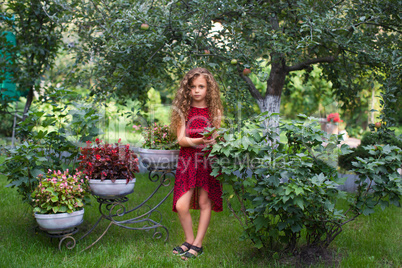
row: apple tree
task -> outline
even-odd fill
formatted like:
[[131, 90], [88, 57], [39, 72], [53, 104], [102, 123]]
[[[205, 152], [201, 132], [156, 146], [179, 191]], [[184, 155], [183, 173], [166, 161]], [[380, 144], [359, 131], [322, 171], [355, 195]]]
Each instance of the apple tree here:
[[[172, 1], [92, 0], [83, 2], [74, 12], [79, 40], [76, 47], [78, 63], [95, 64], [92, 73], [95, 82], [93, 90], [106, 96], [110, 93], [142, 99], [146, 98], [144, 93], [151, 87], [160, 90], [172, 87], [190, 69], [196, 66], [204, 66], [212, 70], [220, 82], [228, 105], [236, 105], [236, 101], [255, 101], [262, 112], [267, 111], [279, 113], [282, 93], [290, 76], [299, 70], [312, 71], [314, 65], [320, 65], [327, 80], [332, 82], [334, 95], [349, 105], [354, 105], [354, 96], [365, 86], [363, 77], [371, 77], [383, 86], [383, 114], [392, 125], [393, 102], [400, 94], [400, 44], [401, 23], [400, 13], [402, 2], [395, 0], [362, 1], [358, 0], [296, 1], [272, 0], [204, 1], [176, 0]], [[249, 76], [250, 72], [266, 85], [263, 90], [258, 90]]]

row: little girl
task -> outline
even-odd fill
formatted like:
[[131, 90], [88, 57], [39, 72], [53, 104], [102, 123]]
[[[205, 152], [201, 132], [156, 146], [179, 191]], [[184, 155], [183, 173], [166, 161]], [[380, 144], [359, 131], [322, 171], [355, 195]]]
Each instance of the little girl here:
[[[186, 241], [180, 246], [174, 247], [173, 254], [181, 255], [184, 260], [195, 257], [203, 252], [202, 243], [210, 221], [211, 214], [211, 210], [218, 212], [222, 211], [222, 187], [218, 180], [214, 177], [210, 175], [211, 171], [211, 167], [203, 148], [214, 143], [214, 139], [206, 139], [199, 133], [204, 132], [204, 127], [214, 127], [219, 128], [221, 123], [221, 118], [223, 109], [218, 86], [213, 76], [207, 69], [201, 68], [196, 68], [189, 71], [184, 77], [180, 84], [180, 87], [175, 97], [173, 104], [171, 127], [177, 134], [178, 142], [181, 147], [177, 166], [173, 200], [173, 211], [177, 212], [184, 232]], [[196, 237], [194, 236], [190, 209], [200, 209], [200, 215], [198, 229]]]

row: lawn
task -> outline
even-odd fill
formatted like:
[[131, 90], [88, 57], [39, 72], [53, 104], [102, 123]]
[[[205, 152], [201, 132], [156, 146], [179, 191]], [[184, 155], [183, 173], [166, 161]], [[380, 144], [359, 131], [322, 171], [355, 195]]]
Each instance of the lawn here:
[[[52, 241], [41, 233], [35, 232], [35, 221], [32, 215], [31, 207], [21, 202], [16, 190], [4, 187], [7, 183], [4, 176], [0, 176], [0, 190], [1, 200], [0, 249], [1, 267], [185, 267], [189, 264], [172, 255], [171, 249], [182, 242], [184, 238], [178, 219], [175, 213], [171, 211], [172, 195], [160, 208], [163, 218], [162, 223], [169, 229], [170, 239], [166, 242], [152, 239], [152, 232], [127, 230], [113, 225], [105, 236], [96, 244], [88, 250], [80, 252], [96, 240], [106, 228], [109, 222], [104, 222], [91, 234], [79, 242], [73, 250], [67, 250], [59, 251], [57, 239]], [[397, 267], [401, 265], [402, 253], [400, 242], [402, 235], [402, 220], [400, 208], [393, 207], [384, 211], [379, 210], [373, 216], [362, 216], [347, 226], [331, 247], [333, 253], [340, 262], [341, 267]], [[290, 267], [288, 259], [273, 260], [268, 252], [255, 250], [249, 241], [240, 241], [239, 236], [242, 231], [237, 221], [233, 218], [226, 207], [222, 213], [213, 213], [209, 230], [204, 242], [205, 254], [190, 262], [193, 267]], [[149, 181], [146, 175], [138, 175], [134, 193], [130, 195], [129, 209], [142, 200], [154, 189], [155, 184]], [[93, 204], [86, 207], [84, 222], [79, 233], [75, 235], [77, 239], [94, 224], [99, 215], [97, 204], [93, 199]], [[198, 213], [194, 210], [194, 222], [198, 222]], [[318, 264], [314, 267], [324, 267], [324, 264]], [[161, 198], [166, 192], [162, 193], [156, 198]], [[170, 189], [164, 188], [164, 192]], [[152, 203], [156, 204], [157, 200]]]

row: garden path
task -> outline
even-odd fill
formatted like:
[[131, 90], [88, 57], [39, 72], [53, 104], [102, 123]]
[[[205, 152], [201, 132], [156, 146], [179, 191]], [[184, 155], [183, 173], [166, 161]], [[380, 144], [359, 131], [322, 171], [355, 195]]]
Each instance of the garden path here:
[[350, 146], [351, 148], [355, 148], [360, 145], [361, 141], [360, 139], [353, 138], [350, 138], [346, 139], [347, 140], [341, 142], [341, 144], [346, 144]]

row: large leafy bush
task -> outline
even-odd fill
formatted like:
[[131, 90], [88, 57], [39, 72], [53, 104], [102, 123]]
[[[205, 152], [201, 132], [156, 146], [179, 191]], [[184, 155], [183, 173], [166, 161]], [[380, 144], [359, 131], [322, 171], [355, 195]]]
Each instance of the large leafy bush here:
[[337, 154], [350, 152], [346, 145], [339, 146], [338, 136], [334, 135], [329, 136], [319, 129], [318, 121], [301, 115], [302, 120], [281, 124], [281, 130], [286, 132], [287, 143], [280, 143], [277, 129], [266, 129], [260, 124], [270, 118], [263, 114], [240, 131], [224, 128], [217, 130], [220, 136], [210, 153], [213, 163], [212, 175], [220, 175], [218, 179], [232, 187], [232, 192], [225, 194], [229, 207], [244, 229], [243, 237], [252, 239], [256, 247], [285, 248], [294, 250], [302, 238], [309, 246], [326, 247], [342, 232], [342, 226], [362, 214], [367, 215], [374, 212], [373, 207], [379, 203], [384, 209], [390, 202], [399, 206], [401, 193], [401, 179], [396, 169], [401, 166], [401, 152], [399, 148], [387, 145], [367, 148], [370, 153], [370, 158], [360, 159], [354, 164], [356, 173], [360, 175], [358, 192], [347, 200], [349, 208], [345, 212], [337, 208], [336, 201], [346, 195], [336, 187], [342, 182], [338, 177], [336, 169]]
[[74, 169], [79, 152], [80, 145], [100, 134], [99, 123], [103, 115], [99, 113], [97, 107], [80, 99], [80, 95], [72, 91], [63, 88], [55, 89], [44, 98], [40, 106], [37, 110], [32, 109], [25, 120], [18, 125], [17, 132], [20, 141], [14, 148], [6, 149], [7, 158], [3, 163], [0, 170], [7, 178], [10, 183], [7, 187], [16, 187], [18, 192], [22, 195], [22, 200], [32, 203], [31, 195], [38, 183], [37, 175], [42, 174], [46, 174], [49, 169], [54, 170], [66, 170], [67, 168]]

